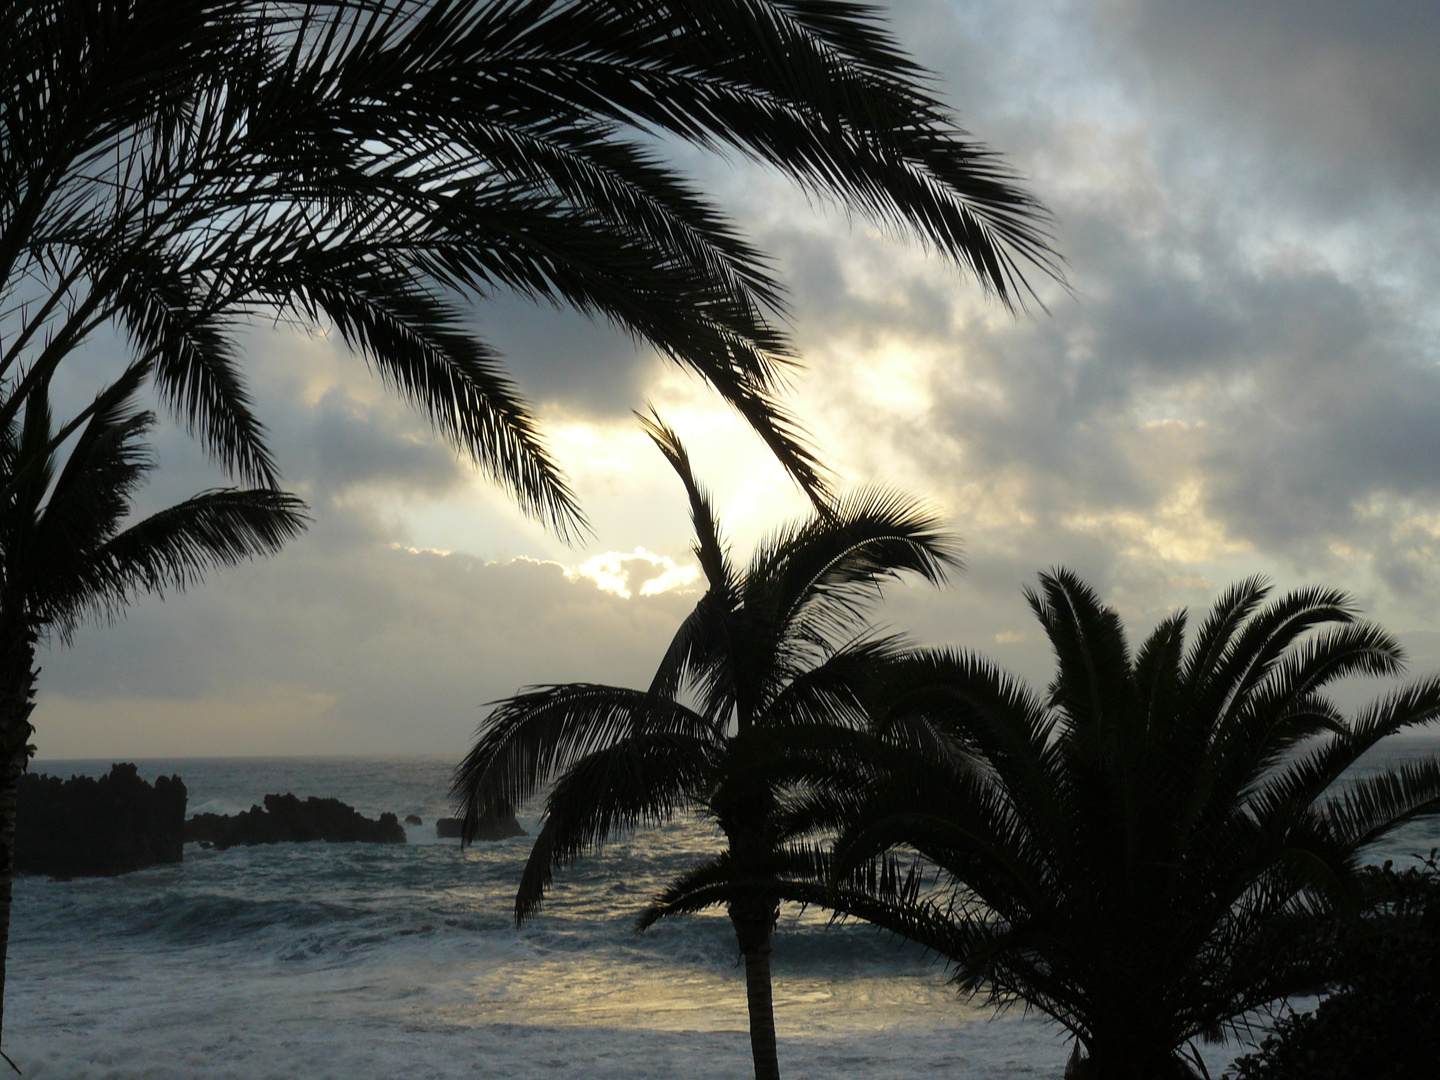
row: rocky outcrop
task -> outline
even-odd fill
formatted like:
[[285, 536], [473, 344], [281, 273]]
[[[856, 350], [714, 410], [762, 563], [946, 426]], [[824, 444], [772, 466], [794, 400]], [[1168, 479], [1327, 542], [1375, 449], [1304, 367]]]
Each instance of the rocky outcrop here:
[[[513, 813], [481, 821], [475, 840], [480, 841], [496, 841], [529, 834], [519, 824]], [[439, 838], [459, 838], [463, 832], [461, 819], [450, 817], [436, 819], [436, 833]]]
[[17, 794], [15, 868], [20, 873], [46, 874], [57, 877], [112, 876], [156, 865], [182, 861], [187, 791], [179, 776], [159, 776], [153, 785], [139, 778], [135, 764], [116, 764], [101, 778], [74, 776], [67, 781], [43, 774], [22, 774]]
[[315, 841], [344, 842], [403, 843], [407, 837], [395, 814], [383, 812], [378, 821], [367, 818], [337, 799], [310, 797], [302, 801], [292, 794], [271, 794], [264, 797], [264, 808], [252, 806], [251, 810], [234, 815], [198, 814], [185, 822], [185, 840], [210, 845], [222, 850], [231, 846]]
[[422, 818], [418, 815], [412, 813], [406, 815], [404, 821], [406, 825], [413, 825], [417, 826], [423, 824]]

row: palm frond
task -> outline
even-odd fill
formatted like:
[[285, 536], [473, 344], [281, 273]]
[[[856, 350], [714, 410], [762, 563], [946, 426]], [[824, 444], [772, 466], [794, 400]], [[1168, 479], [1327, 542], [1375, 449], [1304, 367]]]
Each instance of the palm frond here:
[[728, 549], [716, 517], [712, 500], [707, 490], [694, 476], [687, 451], [672, 428], [651, 408], [649, 415], [636, 414], [642, 428], [651, 438], [682, 481], [689, 501], [692, 523], [695, 533], [694, 552], [711, 590], [722, 595], [729, 593], [734, 587], [735, 573], [729, 562]]
[[1317, 587], [1294, 591], [1274, 601], [1252, 617], [1231, 641], [1211, 680], [1205, 708], [1221, 722], [1241, 709], [1248, 694], [1266, 678], [1271, 668], [1292, 644], [1317, 627], [1327, 624], [1345, 625], [1356, 620], [1356, 610], [1350, 597], [1341, 591]]
[[[807, 903], [834, 911], [838, 918], [857, 918], [911, 941], [943, 958], [967, 957], [984, 917], [978, 905], [968, 904], [964, 898], [952, 892], [936, 892], [931, 886], [935, 875], [933, 869], [923, 862], [887, 856], [842, 871], [830, 868], [833, 864], [822, 855], [814, 859], [814, 870], [804, 878], [781, 881], [784, 899], [798, 903]], [[819, 878], [821, 885], [807, 878]]]
[[1337, 845], [1348, 851], [1361, 852], [1384, 838], [1402, 825], [1417, 818], [1440, 814], [1440, 757], [1431, 757], [1425, 760], [1404, 762], [1374, 775], [1358, 779], [1324, 803], [1317, 816], [1324, 830], [1334, 836]]
[[160, 395], [193, 432], [202, 431], [204, 444], [215, 451], [224, 465], [248, 480], [270, 487], [278, 486], [278, 470], [264, 439], [264, 429], [250, 408], [250, 401], [238, 368], [238, 351], [233, 341], [234, 319], [212, 312], [206, 297], [193, 296], [194, 282], [159, 253], [143, 250], [127, 253], [127, 270], [116, 289], [116, 317], [129, 335], [136, 356], [147, 357]]
[[1311, 749], [1265, 775], [1246, 794], [1243, 805], [1260, 821], [1285, 821], [1299, 819], [1345, 782], [1344, 775], [1385, 738], [1413, 727], [1433, 723], [1440, 715], [1440, 676], [1397, 690], [1370, 705], [1360, 716]]
[[91, 4], [47, 0], [6, 12], [4, 154], [0, 156], [0, 259], [7, 307], [25, 289], [50, 290], [0, 362], [1, 375], [18, 363], [43, 379], [99, 325], [119, 321], [168, 402], [226, 466], [271, 487], [277, 472], [242, 387], [236, 332], [252, 317], [322, 311], [373, 364], [522, 505], [564, 534], [584, 525], [524, 406], [484, 346], [462, 327], [438, 326], [433, 308], [394, 291], [435, 289], [480, 298], [501, 286], [612, 321], [702, 377], [747, 421], [819, 506], [828, 502], [827, 478], [804, 430], [777, 397], [795, 352], [777, 323], [784, 296], [764, 256], [652, 148], [655, 136], [741, 153], [776, 167], [808, 189], [931, 245], [1013, 308], [1031, 294], [1026, 267], [1061, 280], [1046, 213], [1001, 161], [961, 130], [870, 7], [855, 4], [666, 0], [530, 0], [502, 3], [345, 0], [276, 5], [254, 0], [198, 0], [181, 11], [154, 1]]
[[680, 810], [695, 803], [713, 777], [715, 750], [712, 740], [671, 732], [647, 732], [627, 737], [581, 758], [558, 780], [546, 801], [545, 820], [524, 870], [514, 906], [517, 926], [527, 920], [540, 906], [555, 869], [599, 851], [611, 836], [643, 825], [664, 823]]
[[66, 640], [78, 621], [88, 615], [112, 619], [140, 593], [161, 593], [167, 588], [179, 591], [203, 578], [208, 571], [277, 552], [285, 542], [303, 533], [308, 521], [304, 503], [291, 494], [265, 489], [218, 489], [201, 493], [130, 526], [95, 549], [81, 571], [73, 575], [67, 589], [64, 581], [40, 581], [48, 594], [36, 613]]
[[[1392, 637], [1359, 619], [1345, 594], [1322, 588], [1295, 591], [1262, 608], [1265, 584], [1255, 578], [1224, 593], [1186, 650], [1184, 612], [1169, 616], [1130, 656], [1118, 615], [1072, 573], [1053, 570], [1028, 597], [1053, 644], [1058, 671], [1044, 700], [974, 655], [926, 649], [901, 657], [889, 679], [890, 708], [876, 712], [876, 747], [850, 792], [820, 786], [788, 802], [785, 818], [794, 838], [819, 838], [839, 826], [827, 906], [915, 936], [954, 963], [958, 984], [999, 1004], [1017, 999], [1051, 1017], [1092, 1046], [1132, 1047], [1143, 1041], [1158, 1061], [1204, 1031], [1243, 1024], [1245, 1015], [1325, 976], [1324, 928], [1362, 900], [1359, 864], [1364, 848], [1415, 817], [1440, 813], [1440, 758], [1351, 778], [1345, 773], [1385, 736], [1440, 718], [1440, 676], [1394, 691], [1350, 719], [1325, 693], [1335, 680], [1349, 674], [1394, 675], [1403, 659]], [[913, 851], [943, 884], [924, 892], [896, 873], [894, 859]]]
[[588, 528], [571, 489], [545, 446], [534, 420], [492, 352], [460, 328], [459, 315], [414, 288], [405, 288], [394, 278], [387, 282], [351, 274], [343, 285], [330, 285], [329, 275], [309, 281], [306, 308], [326, 314], [347, 342], [364, 353], [387, 381], [424, 410], [444, 433], [464, 448], [498, 484], [504, 485], [521, 509], [550, 524], [563, 538]]
[[1097, 758], [1107, 745], [1118, 745], [1117, 720], [1136, 699], [1128, 643], [1117, 613], [1103, 605], [1097, 593], [1067, 569], [1040, 574], [1041, 594], [1027, 589], [1024, 595], [1048, 636], [1057, 657], [1057, 674], [1051, 686], [1052, 703], [1065, 716], [1065, 744], [1081, 757]]
[[[66, 642], [79, 622], [89, 617], [114, 618], [139, 593], [185, 588], [213, 569], [271, 553], [304, 530], [308, 520], [301, 500], [270, 488], [207, 491], [128, 525], [135, 492], [153, 466], [153, 456], [144, 441], [153, 423], [152, 413], [134, 408], [134, 397], [150, 371], [147, 363], [131, 366], [80, 415], [89, 417], [72, 440], [54, 431], [47, 384], [39, 383], [26, 397], [23, 424], [4, 439], [5, 512], [0, 523], [0, 554], [3, 558], [5, 619], [41, 634], [53, 630]], [[70, 446], [62, 464], [56, 460], [64, 443]]]
[[[697, 913], [719, 905], [731, 903], [740, 894], [750, 892], [736, 874], [731, 855], [726, 850], [689, 868], [666, 885], [637, 917], [635, 929], [641, 932], [663, 919]], [[763, 880], [757, 883], [763, 888], [771, 883]]]
[[550, 104], [543, 93], [578, 110], [707, 145], [726, 143], [766, 161], [817, 190], [833, 194], [884, 222], [914, 231], [971, 268], [1007, 301], [1020, 278], [1011, 253], [1058, 273], [1044, 230], [1044, 214], [993, 156], [965, 139], [944, 110], [916, 81], [922, 74], [887, 35], [874, 11], [859, 5], [689, 4], [677, 2], [495, 5], [464, 26], [417, 25], [413, 36], [427, 35], [449, 47], [432, 49], [431, 69], [436, 83], [454, 94], [456, 83], [474, 95], [498, 81], [490, 72], [514, 72], [506, 82], [523, 101]]
[[1187, 653], [1183, 680], [1188, 697], [1197, 698], [1204, 694], [1203, 688], [1221, 668], [1221, 661], [1235, 634], [1268, 594], [1270, 586], [1267, 578], [1257, 575], [1230, 586], [1215, 603], [1196, 635]]
[[1183, 609], [1164, 619], [1142, 644], [1135, 657], [1134, 668], [1137, 691], [1147, 708], [1146, 727], [1156, 735], [1168, 734], [1180, 711], [1180, 687], [1187, 617]]
[[705, 718], [677, 702], [634, 690], [593, 684], [566, 684], [533, 689], [498, 702], [477, 730], [476, 743], [455, 771], [451, 789], [465, 842], [474, 838], [479, 822], [525, 802], [549, 779], [574, 767], [589, 755], [598, 753], [641, 734], [673, 735], [699, 739], [714, 739], [714, 725]]
[[788, 678], [766, 699], [763, 726], [772, 727], [778, 724], [809, 723], [860, 729], [868, 725], [879, 684], [909, 650], [908, 640], [900, 634], [862, 633], [827, 656], [821, 662], [786, 674]]
[[849, 638], [863, 623], [864, 614], [880, 597], [883, 584], [909, 572], [932, 584], [942, 584], [949, 571], [962, 567], [958, 540], [944, 529], [938, 517], [924, 505], [893, 491], [868, 488], [844, 497], [826, 512], [783, 528], [763, 539], [744, 574], [743, 601], [747, 611], [764, 617], [774, 646], [785, 640], [821, 644]]
[[888, 712], [881, 717], [881, 735], [888, 744], [914, 748], [916, 760], [929, 764], [982, 763], [1008, 791], [1020, 812], [1043, 835], [1062, 837], [1073, 827], [1058, 779], [1063, 768], [1061, 745], [1055, 737], [1058, 719], [1030, 689], [977, 654], [944, 649], [919, 650], [902, 659], [890, 679], [894, 689]]

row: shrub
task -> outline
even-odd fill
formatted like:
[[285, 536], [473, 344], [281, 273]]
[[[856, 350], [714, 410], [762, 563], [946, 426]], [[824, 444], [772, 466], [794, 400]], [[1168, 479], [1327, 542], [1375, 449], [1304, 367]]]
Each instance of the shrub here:
[[1435, 849], [1420, 866], [1397, 872], [1389, 865], [1366, 873], [1368, 902], [1362, 915], [1341, 933], [1337, 952], [1338, 980], [1315, 1011], [1281, 1018], [1256, 1051], [1237, 1060], [1234, 1080], [1431, 1080], [1440, 1075], [1440, 867]]

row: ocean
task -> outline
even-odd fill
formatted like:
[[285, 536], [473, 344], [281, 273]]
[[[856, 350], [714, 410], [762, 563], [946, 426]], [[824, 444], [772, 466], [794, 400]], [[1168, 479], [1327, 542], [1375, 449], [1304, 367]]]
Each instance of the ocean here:
[[[4, 1046], [29, 1078], [91, 1080], [455, 1078], [583, 1080], [741, 1078], [751, 1075], [743, 976], [724, 914], [690, 917], [634, 934], [632, 922], [648, 897], [715, 839], [704, 824], [686, 821], [638, 834], [561, 873], [542, 915], [518, 932], [510, 921], [514, 889], [530, 845], [526, 837], [468, 848], [434, 838], [433, 820], [446, 814], [451, 761], [425, 758], [140, 760], [142, 777], [179, 773], [189, 787], [189, 812], [238, 813], [273, 792], [336, 797], [373, 817], [386, 810], [422, 817], [404, 845], [286, 844], [214, 851], [187, 844], [184, 863], [107, 879], [17, 880], [9, 953]], [[861, 924], [832, 925], [823, 912], [784, 910], [773, 957], [780, 1065], [787, 1078], [854, 1077], [865, 1079], [1060, 1077], [1068, 1050], [1063, 1031], [1041, 1019], [965, 1004], [947, 984], [945, 969], [914, 947]], [[1410, 823], [1370, 857], [1402, 859], [1440, 844], [1440, 822]], [[53, 775], [102, 774], [111, 762], [50, 760], [31, 767]], [[1440, 739], [1399, 739], [1380, 755], [1387, 759], [1440, 749]], [[1202, 1047], [1213, 1077], [1244, 1047]]]

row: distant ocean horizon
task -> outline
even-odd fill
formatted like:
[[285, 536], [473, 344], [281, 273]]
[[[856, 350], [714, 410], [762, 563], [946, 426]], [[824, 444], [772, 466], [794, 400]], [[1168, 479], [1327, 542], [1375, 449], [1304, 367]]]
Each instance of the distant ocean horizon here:
[[[514, 890], [531, 843], [527, 836], [466, 849], [434, 836], [434, 819], [449, 814], [448, 785], [454, 761], [436, 756], [132, 759], [145, 779], [179, 774], [189, 791], [188, 812], [239, 813], [273, 792], [336, 797], [372, 817], [384, 811], [421, 816], [406, 845], [294, 844], [214, 851], [187, 844], [184, 862], [111, 879], [17, 880], [8, 967], [4, 1046], [29, 1078], [237, 1078], [570, 1078], [588, 1080], [745, 1077], [750, 1071], [743, 982], [728, 921], [721, 913], [678, 920], [636, 935], [632, 921], [654, 890], [717, 840], [703, 822], [683, 821], [628, 837], [559, 875], [541, 916], [517, 932], [511, 918]], [[924, 1077], [1059, 1077], [1069, 1048], [1062, 1030], [1017, 1010], [996, 1019], [988, 1009], [960, 1001], [933, 956], [862, 924], [831, 925], [823, 912], [784, 910], [773, 958], [781, 1073], [794, 1078], [844, 1075], [876, 1080]], [[1440, 844], [1440, 822], [1411, 823], [1367, 857], [1404, 859]], [[1440, 750], [1440, 735], [1394, 739], [1361, 768]], [[32, 772], [101, 775], [113, 761], [51, 758], [32, 761]], [[1201, 1047], [1213, 1077], [1246, 1047]], [[533, 836], [539, 806], [520, 809], [520, 822]]]

